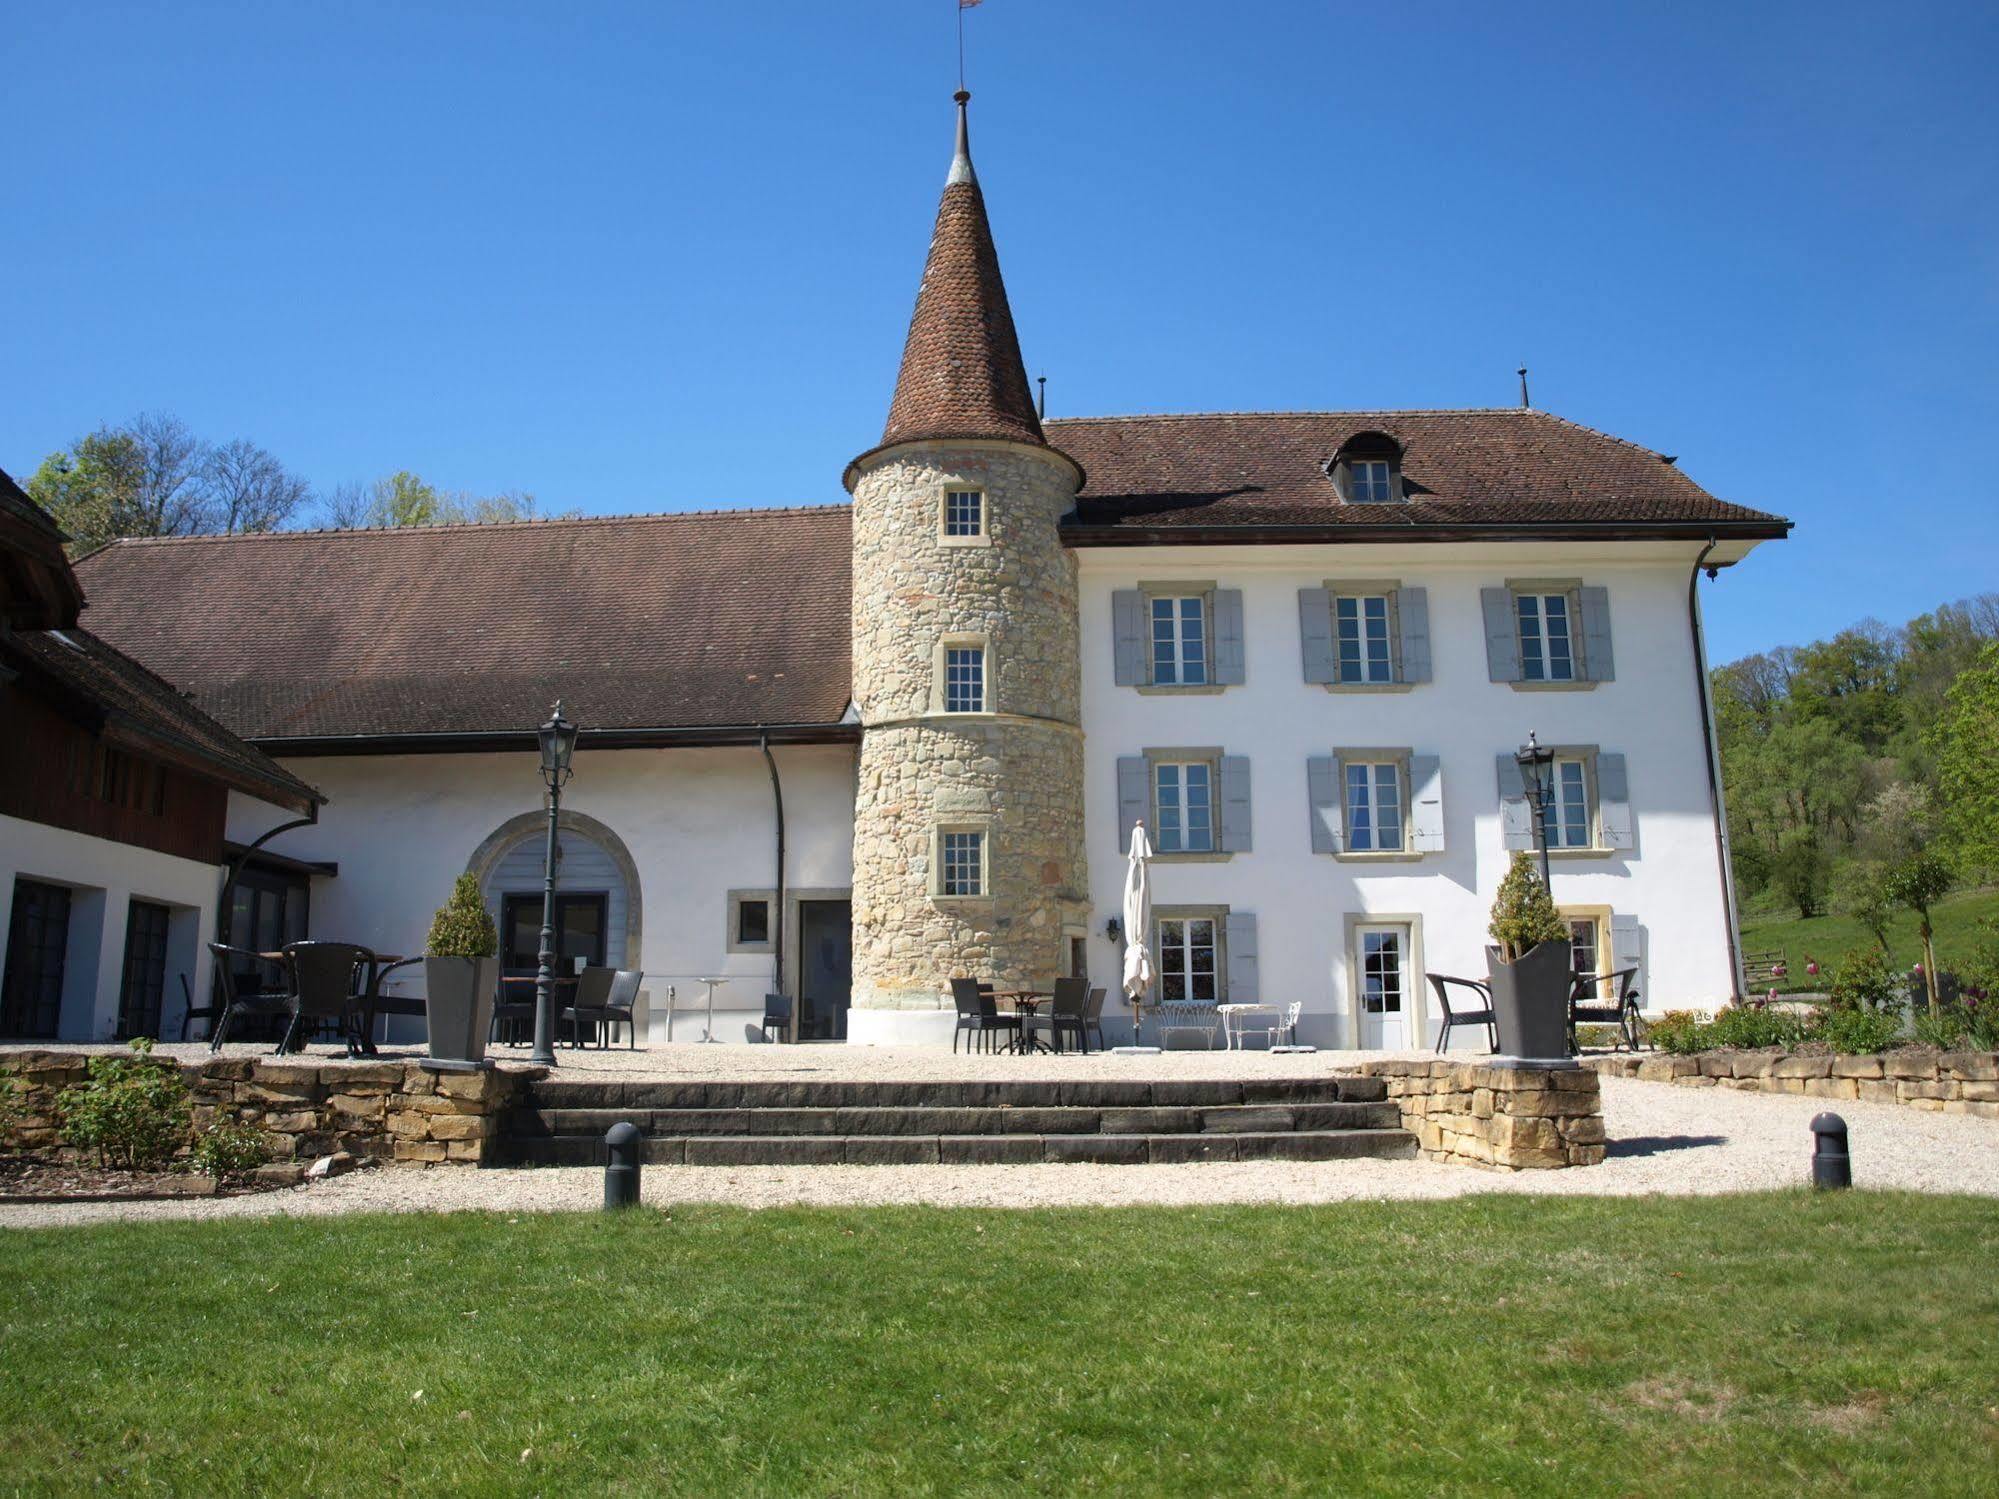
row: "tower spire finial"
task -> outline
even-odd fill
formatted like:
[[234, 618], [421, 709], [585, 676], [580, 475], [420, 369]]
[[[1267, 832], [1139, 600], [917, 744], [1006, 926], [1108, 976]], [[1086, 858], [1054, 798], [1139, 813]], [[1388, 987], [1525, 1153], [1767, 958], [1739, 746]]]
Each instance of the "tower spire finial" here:
[[970, 96], [969, 92], [961, 87], [953, 96], [957, 106], [955, 150], [946, 185], [977, 182], [969, 152], [967, 106]]

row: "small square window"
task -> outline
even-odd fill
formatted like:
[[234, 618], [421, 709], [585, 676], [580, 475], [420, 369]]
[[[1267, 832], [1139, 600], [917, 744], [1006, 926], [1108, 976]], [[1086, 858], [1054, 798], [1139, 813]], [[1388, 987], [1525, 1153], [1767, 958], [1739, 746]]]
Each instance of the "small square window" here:
[[984, 671], [985, 653], [982, 646], [949, 646], [945, 653], [944, 711], [948, 713], [973, 713], [985, 711]]
[[1356, 460], [1348, 462], [1348, 500], [1353, 503], [1388, 503], [1393, 499], [1391, 466], [1388, 462], [1379, 460]]
[[1519, 638], [1521, 678], [1526, 681], [1566, 682], [1576, 680], [1576, 669], [1570, 595], [1565, 592], [1540, 593], [1520, 591], [1514, 595]]
[[1207, 853], [1215, 850], [1214, 771], [1212, 761], [1161, 762], [1154, 764], [1155, 823], [1158, 853]]
[[943, 531], [946, 537], [961, 538], [979, 537], [984, 534], [984, 498], [982, 490], [946, 490]]
[[738, 903], [736, 941], [744, 945], [769, 943], [770, 939], [770, 902], [760, 899], [743, 899]]
[[1154, 594], [1149, 600], [1151, 636], [1151, 683], [1161, 686], [1203, 686], [1209, 683], [1206, 612], [1206, 598], [1201, 595], [1171, 596]]
[[949, 897], [976, 897], [984, 895], [984, 833], [979, 830], [942, 831], [939, 840], [939, 894]]

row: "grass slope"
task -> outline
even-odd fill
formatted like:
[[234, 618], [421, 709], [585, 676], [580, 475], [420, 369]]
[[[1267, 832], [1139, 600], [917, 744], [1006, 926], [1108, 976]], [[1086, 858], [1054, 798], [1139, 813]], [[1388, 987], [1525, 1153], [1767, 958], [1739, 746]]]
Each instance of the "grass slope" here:
[[587, 1494], [1260, 1493], [1471, 1494], [1989, 1492], [1999, 1443], [1999, 1285], [1988, 1268], [1999, 1206], [1983, 1200], [1802, 1192], [1699, 1200], [1472, 1198], [1452, 1202], [1175, 1210], [641, 1210], [627, 1215], [269, 1220], [0, 1233], [0, 1489], [39, 1493]]
[[[1789, 991], [1825, 990], [1828, 974], [1810, 978], [1803, 972], [1807, 956], [1818, 959], [1824, 971], [1849, 948], [1874, 944], [1875, 938], [1851, 917], [1835, 915], [1796, 919], [1793, 907], [1774, 913], [1743, 912], [1742, 946], [1745, 952], [1782, 950], [1791, 970], [1778, 989]], [[1941, 969], [1958, 969], [1987, 937], [1978, 924], [1999, 918], [1999, 889], [1954, 892], [1932, 911], [1935, 947]], [[1903, 969], [1921, 960], [1922, 953], [1915, 914], [1899, 911], [1888, 927], [1891, 961]]]

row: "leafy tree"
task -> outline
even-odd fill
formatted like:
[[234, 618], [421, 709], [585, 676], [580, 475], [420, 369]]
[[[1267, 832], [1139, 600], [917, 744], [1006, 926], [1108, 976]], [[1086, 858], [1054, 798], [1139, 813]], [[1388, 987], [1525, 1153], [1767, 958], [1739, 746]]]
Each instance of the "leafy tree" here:
[[1934, 1015], [1939, 1007], [1932, 923], [1930, 909], [1955, 883], [1949, 865], [1937, 855], [1925, 851], [1912, 854], [1888, 868], [1882, 890], [1889, 900], [1909, 907], [1918, 916], [1918, 931], [1923, 945], [1925, 985], [1930, 1012]]
[[1782, 833], [1771, 862], [1771, 882], [1798, 911], [1801, 917], [1815, 917], [1823, 912], [1831, 877], [1831, 863], [1821, 837], [1811, 828], [1797, 827]]
[[26, 490], [55, 520], [78, 550], [92, 550], [122, 535], [138, 534], [138, 500], [143, 466], [135, 439], [127, 433], [103, 429], [78, 440], [71, 448], [49, 455], [27, 481]]
[[1886, 628], [1873, 621], [1839, 633], [1831, 639], [1798, 649], [1787, 696], [1800, 717], [1830, 721], [1840, 737], [1875, 755], [1883, 752], [1894, 739], [1902, 725], [1901, 707], [1895, 693], [1896, 647]]
[[1960, 870], [1970, 875], [1999, 869], [1999, 643], [1986, 644], [1973, 665], [1961, 673], [1951, 688], [1927, 741], [1936, 756], [1942, 843]]
[[1894, 906], [1884, 890], [1886, 869], [1878, 862], [1867, 860], [1847, 864], [1835, 874], [1832, 886], [1832, 898], [1835, 908], [1852, 917], [1874, 936], [1884, 953], [1889, 949], [1887, 930]]
[[364, 485], [340, 485], [329, 496], [323, 508], [325, 521], [336, 528], [376, 527], [381, 528], [443, 524], [485, 524], [536, 519], [537, 503], [533, 495], [518, 490], [482, 497], [463, 491], [442, 491], [406, 469]]

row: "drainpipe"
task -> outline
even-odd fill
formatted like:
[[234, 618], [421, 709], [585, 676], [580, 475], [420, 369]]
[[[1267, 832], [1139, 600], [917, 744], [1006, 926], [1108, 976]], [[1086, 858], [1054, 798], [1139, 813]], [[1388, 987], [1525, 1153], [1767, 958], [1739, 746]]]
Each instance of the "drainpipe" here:
[[[1712, 712], [1710, 683], [1696, 588], [1707, 559], [1717, 544], [1712, 535], [1695, 561], [1689, 578], [1688, 617], [1694, 653], [1697, 690], [1718, 868], [1722, 884], [1729, 955], [1731, 1003], [1740, 1004], [1743, 998], [1737, 909]], [[1718, 575], [1718, 569], [1705, 568], [1711, 580]]]
[[[775, 816], [775, 841], [776, 863], [775, 896], [771, 913], [774, 975], [774, 991], [782, 997], [786, 993], [783, 968], [785, 913], [785, 822], [781, 783], [776, 763], [768, 743], [767, 735], [760, 730], [759, 747], [768, 768], [772, 788]], [[795, 1016], [792, 1029], [795, 1035]]]

